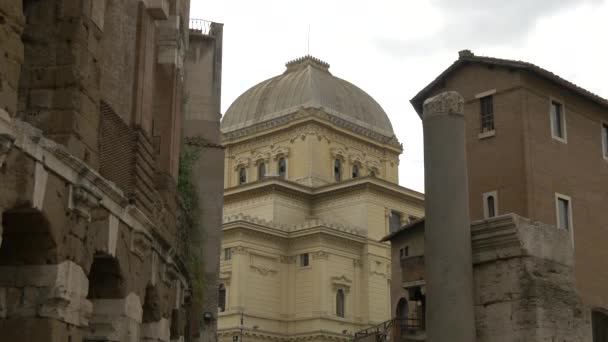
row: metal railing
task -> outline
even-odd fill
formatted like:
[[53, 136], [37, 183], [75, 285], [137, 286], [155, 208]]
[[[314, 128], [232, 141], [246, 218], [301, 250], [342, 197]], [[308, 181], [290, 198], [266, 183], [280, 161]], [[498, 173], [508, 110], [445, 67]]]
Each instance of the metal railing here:
[[190, 30], [203, 35], [213, 36], [214, 34], [213, 29], [214, 27], [213, 22], [207, 20], [199, 19], [190, 19], [189, 28]]
[[412, 318], [400, 319], [402, 318], [395, 318], [363, 330], [359, 331], [354, 334], [354, 341], [371, 341], [382, 342], [392, 340], [396, 342], [401, 340], [402, 337], [415, 334], [425, 329], [425, 325], [423, 320]]

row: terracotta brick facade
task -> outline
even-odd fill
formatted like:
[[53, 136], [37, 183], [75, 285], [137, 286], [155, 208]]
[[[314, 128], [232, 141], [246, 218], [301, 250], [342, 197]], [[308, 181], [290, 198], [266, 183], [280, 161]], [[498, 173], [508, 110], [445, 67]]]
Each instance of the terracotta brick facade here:
[[[528, 63], [464, 55], [440, 80], [424, 91], [425, 97], [447, 90], [457, 90], [465, 99], [470, 206], [471, 220], [484, 219], [483, 193], [497, 191], [497, 214], [513, 213], [548, 224], [557, 225], [556, 193], [571, 197], [573, 228], [571, 232], [574, 242], [576, 285], [587, 306], [608, 309], [608, 296], [604, 290], [608, 284], [608, 252], [597, 241], [608, 241], [607, 221], [604, 214], [608, 193], [608, 163], [602, 154], [602, 123], [608, 121], [608, 101]], [[491, 91], [494, 104], [494, 133], [484, 138], [481, 134], [479, 95]], [[551, 138], [550, 105], [552, 100], [559, 101], [564, 107], [567, 143]], [[420, 93], [412, 102], [415, 107], [421, 102]]]

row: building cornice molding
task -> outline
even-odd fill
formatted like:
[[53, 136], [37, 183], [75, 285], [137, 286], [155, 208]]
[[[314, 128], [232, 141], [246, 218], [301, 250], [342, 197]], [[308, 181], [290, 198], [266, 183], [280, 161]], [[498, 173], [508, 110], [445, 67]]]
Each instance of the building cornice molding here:
[[225, 200], [229, 200], [256, 191], [264, 191], [268, 190], [289, 192], [297, 195], [305, 199], [313, 199], [346, 191], [350, 193], [356, 189], [371, 189], [393, 195], [418, 204], [423, 204], [424, 200], [424, 194], [378, 178], [370, 176], [365, 176], [347, 180], [318, 187], [310, 187], [276, 177], [270, 177], [257, 181], [225, 189], [224, 194]]
[[[473, 262], [477, 264], [496, 260], [523, 257], [532, 257], [544, 259], [571, 267], [573, 263], [573, 248], [570, 234], [567, 230], [559, 229], [554, 226], [531, 220], [511, 213], [495, 217], [491, 219], [475, 221], [471, 226], [471, 233], [473, 256]], [[548, 245], [553, 248], [544, 248]]]
[[233, 229], [244, 228], [280, 238], [294, 238], [316, 234], [327, 234], [361, 242], [367, 241], [367, 236], [366, 231], [360, 228], [330, 223], [318, 219], [308, 220], [302, 224], [294, 225], [287, 225], [273, 222], [243, 214], [238, 214], [234, 215], [229, 215], [224, 217], [223, 230], [228, 231]]
[[270, 133], [275, 130], [293, 126], [309, 121], [315, 121], [326, 126], [345, 132], [351, 135], [384, 148], [388, 148], [398, 153], [403, 152], [403, 146], [398, 141], [395, 135], [389, 137], [370, 129], [340, 118], [336, 115], [329, 113], [331, 111], [323, 107], [305, 106], [291, 108], [292, 113], [284, 115], [247, 127], [223, 133], [223, 145], [226, 146], [252, 138], [257, 135]]

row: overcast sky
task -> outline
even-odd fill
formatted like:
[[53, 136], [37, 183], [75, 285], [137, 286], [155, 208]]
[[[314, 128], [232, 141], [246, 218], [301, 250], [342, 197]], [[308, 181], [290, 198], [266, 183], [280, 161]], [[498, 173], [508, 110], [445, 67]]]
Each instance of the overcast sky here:
[[427, 1], [383, 0], [366, 1], [354, 0], [221, 0], [217, 1], [191, 0], [192, 17], [224, 23], [222, 106], [223, 113], [237, 97], [253, 85], [283, 72], [285, 62], [307, 54], [307, 39], [310, 24], [310, 54], [329, 63], [332, 74], [356, 84], [377, 100], [390, 117], [395, 133], [404, 146], [400, 167], [400, 185], [420, 191], [424, 191], [422, 136], [421, 122], [409, 103], [410, 99], [456, 59], [458, 50], [470, 49], [477, 55], [523, 60], [539, 65], [603, 97], [608, 99], [608, 0], [431, 0]]

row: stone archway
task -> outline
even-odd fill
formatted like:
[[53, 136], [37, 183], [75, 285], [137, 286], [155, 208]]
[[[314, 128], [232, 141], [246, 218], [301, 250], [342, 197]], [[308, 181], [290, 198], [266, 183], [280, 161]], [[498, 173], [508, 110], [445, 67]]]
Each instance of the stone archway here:
[[408, 301], [404, 298], [400, 298], [396, 308], [395, 317], [395, 330], [397, 334], [396, 336], [400, 339], [407, 331], [408, 327]]
[[408, 318], [408, 303], [406, 299], [405, 298], [401, 298], [398, 303], [396, 309], [395, 317], [398, 319], [402, 319], [404, 320]]
[[50, 223], [43, 213], [38, 210], [31, 208], [21, 208], [5, 211], [2, 215], [2, 244], [0, 247], [0, 265], [48, 265], [57, 263], [56, 244], [50, 232]]
[[126, 286], [124, 277], [118, 260], [109, 254], [97, 253], [94, 258], [89, 274], [89, 289], [88, 298], [93, 306], [92, 314], [89, 323], [89, 330], [86, 334], [86, 340], [117, 341], [140, 341], [140, 327], [142, 320], [142, 305], [139, 297], [133, 293], [126, 294]]
[[[58, 334], [59, 329], [68, 338], [78, 338], [79, 334], [78, 328], [85, 326], [90, 312], [90, 303], [86, 300], [87, 288], [86, 275], [80, 266], [69, 260], [59, 261], [56, 244], [49, 221], [44, 213], [30, 206], [6, 211], [2, 215], [2, 245], [0, 245], [0, 276], [0, 304], [0, 320], [5, 320], [4, 324], [0, 324], [0, 336], [9, 340], [46, 341], [51, 334]], [[1, 305], [9, 302], [12, 305]]]
[[106, 254], [99, 253], [94, 256], [92, 265], [89, 274], [89, 290], [87, 298], [91, 300], [100, 299], [120, 299], [125, 297], [125, 288], [124, 279], [118, 261], [113, 257]]

